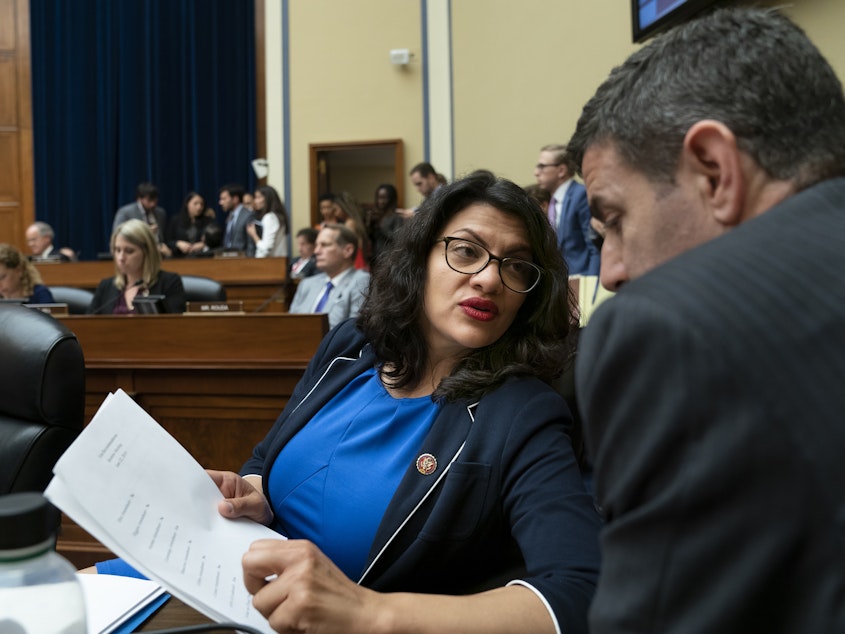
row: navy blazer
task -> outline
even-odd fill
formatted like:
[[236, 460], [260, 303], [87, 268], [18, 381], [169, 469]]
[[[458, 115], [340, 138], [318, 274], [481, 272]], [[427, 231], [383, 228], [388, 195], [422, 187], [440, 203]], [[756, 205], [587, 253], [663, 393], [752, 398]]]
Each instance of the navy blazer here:
[[575, 380], [590, 452], [594, 458], [596, 491], [608, 522], [602, 536], [602, 571], [592, 611], [591, 630], [596, 634], [624, 632], [650, 633], [845, 632], [845, 391], [845, 304], [842, 277], [845, 260], [845, 178], [812, 186], [720, 237], [675, 258], [624, 287], [595, 311], [580, 338]]
[[[149, 290], [149, 294], [160, 294], [165, 296], [163, 302], [166, 313], [184, 313], [186, 306], [186, 300], [181, 277], [175, 273], [160, 270], [157, 281]], [[102, 279], [87, 310], [87, 314], [112, 314], [114, 309], [117, 304], [122, 293], [114, 284], [114, 277]]]
[[584, 185], [573, 180], [567, 188], [560, 209], [556, 231], [561, 252], [566, 262], [569, 275], [598, 275], [600, 270], [600, 252], [591, 240], [590, 220], [591, 216]]
[[[511, 379], [475, 403], [461, 402], [444, 404], [418, 452], [434, 454], [438, 467], [432, 475], [422, 475], [411, 463], [384, 515], [371, 548], [364, 574], [358, 582], [379, 591], [464, 594], [500, 586], [513, 580], [532, 589], [546, 601], [561, 631], [571, 634], [586, 632], [586, 613], [595, 587], [599, 563], [597, 536], [600, 522], [591, 498], [585, 491], [566, 429], [571, 420], [564, 399], [536, 378]], [[327, 334], [277, 422], [241, 470], [242, 475], [268, 473], [283, 446], [351, 379], [378, 362], [353, 320], [348, 320]], [[272, 502], [274, 492], [267, 490], [268, 478], [263, 478], [265, 494]]]
[[298, 280], [315, 275], [320, 272], [319, 271], [316, 266], [316, 258], [313, 256], [307, 258], [305, 264], [295, 273], [293, 273], [293, 269], [302, 261], [303, 257], [296, 258], [291, 264], [289, 268], [289, 278]]

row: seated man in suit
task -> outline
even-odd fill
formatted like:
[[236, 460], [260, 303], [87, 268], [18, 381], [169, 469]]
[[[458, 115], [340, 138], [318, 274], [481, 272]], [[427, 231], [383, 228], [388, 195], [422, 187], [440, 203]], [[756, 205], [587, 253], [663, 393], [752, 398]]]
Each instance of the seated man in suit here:
[[240, 185], [234, 183], [222, 186], [219, 192], [219, 203], [221, 210], [227, 214], [224, 233], [223, 246], [225, 250], [244, 252], [247, 257], [254, 257], [256, 244], [250, 237], [246, 228], [256, 220], [253, 212], [242, 204], [245, 193], [245, 189]]
[[291, 263], [289, 271], [289, 276], [293, 279], [297, 280], [317, 274], [319, 272], [316, 266], [316, 258], [314, 254], [318, 232], [317, 230], [310, 227], [305, 227], [297, 232], [296, 236], [296, 240], [299, 256]]
[[31, 253], [29, 259], [33, 261], [56, 260], [63, 262], [76, 261], [77, 259], [76, 253], [68, 247], [56, 249], [53, 243], [54, 237], [54, 230], [48, 223], [41, 221], [36, 221], [27, 228], [25, 234], [27, 245]]
[[159, 251], [167, 255], [169, 251], [165, 244], [165, 238], [164, 234], [167, 223], [166, 211], [158, 205], [159, 195], [159, 190], [157, 186], [148, 182], [141, 182], [136, 189], [136, 201], [120, 207], [115, 214], [112, 230], [113, 235], [119, 225], [131, 219], [137, 219], [145, 221], [150, 227], [159, 245]]
[[580, 338], [576, 369], [577, 394], [594, 471], [596, 493], [607, 522], [601, 538], [602, 568], [591, 612], [591, 632], [733, 633], [845, 632], [845, 391], [845, 308], [842, 278], [845, 260], [845, 95], [833, 69], [801, 30], [774, 9], [720, 10], [657, 37], [616, 68], [585, 107], [568, 146], [569, 159], [583, 174], [592, 213], [603, 222], [601, 281], [617, 294], [597, 309]]
[[315, 252], [317, 268], [321, 273], [302, 279], [299, 283], [290, 307], [290, 313], [328, 313], [329, 326], [333, 327], [347, 318], [357, 316], [369, 284], [370, 276], [368, 272], [353, 268], [358, 248], [358, 237], [350, 228], [340, 224], [330, 224], [320, 231], [317, 238]]

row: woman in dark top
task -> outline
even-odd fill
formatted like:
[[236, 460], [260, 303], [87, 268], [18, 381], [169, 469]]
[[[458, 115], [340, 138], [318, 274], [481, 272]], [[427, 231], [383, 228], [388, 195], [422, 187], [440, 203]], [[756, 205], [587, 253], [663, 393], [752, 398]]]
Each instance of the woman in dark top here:
[[359, 318], [338, 324], [325, 338], [278, 420], [239, 474], [209, 471], [224, 495], [218, 509], [225, 517], [248, 517], [274, 528], [291, 539], [257, 541], [243, 557], [245, 585], [254, 596], [253, 603], [277, 631], [326, 632], [375, 631], [397, 632], [582, 633], [598, 573], [598, 515], [583, 485], [570, 440], [571, 417], [564, 400], [547, 385], [562, 369], [572, 311], [566, 269], [546, 217], [518, 185], [480, 173], [448, 185], [403, 226], [374, 276]]
[[171, 219], [167, 229], [166, 238], [166, 244], [173, 257], [182, 257], [188, 255], [194, 255], [202, 251], [205, 245], [202, 239], [206, 227], [210, 224], [214, 223], [214, 219], [206, 214], [205, 199], [196, 192], [189, 192], [184, 200], [179, 213]]
[[377, 265], [378, 257], [389, 249], [396, 231], [400, 229], [404, 223], [405, 219], [396, 213], [398, 202], [398, 196], [396, 188], [390, 184], [382, 184], [377, 187], [375, 195], [375, 209], [369, 223], [369, 230], [372, 247], [371, 267]]
[[116, 275], [101, 281], [97, 289], [87, 312], [91, 314], [131, 314], [135, 312], [133, 301], [137, 296], [156, 295], [164, 295], [163, 303], [165, 313], [184, 313], [186, 302], [181, 277], [177, 274], [161, 270], [161, 259], [156, 243], [156, 237], [145, 222], [133, 219], [120, 224], [111, 239], [111, 249], [115, 263]]
[[9, 299], [22, 299], [26, 303], [53, 303], [54, 299], [48, 288], [43, 284], [37, 268], [15, 247], [9, 244], [0, 244], [0, 298]]

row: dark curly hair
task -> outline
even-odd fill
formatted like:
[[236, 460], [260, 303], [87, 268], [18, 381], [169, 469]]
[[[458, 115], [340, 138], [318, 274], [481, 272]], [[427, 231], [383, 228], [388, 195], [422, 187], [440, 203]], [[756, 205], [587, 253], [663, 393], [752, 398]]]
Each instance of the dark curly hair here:
[[478, 399], [511, 376], [533, 375], [549, 382], [561, 373], [567, 354], [567, 339], [575, 304], [568, 283], [567, 271], [551, 227], [536, 202], [517, 184], [480, 171], [440, 188], [422, 204], [415, 216], [400, 229], [381, 266], [373, 274], [368, 297], [356, 322], [373, 346], [376, 356], [391, 369], [386, 375], [396, 387], [414, 386], [422, 379], [428, 359], [428, 348], [420, 327], [429, 255], [448, 221], [459, 212], [476, 203], [487, 204], [502, 212], [520, 218], [525, 226], [534, 261], [543, 271], [539, 284], [529, 292], [514, 321], [501, 338], [491, 345], [471, 351], [436, 388], [433, 397], [438, 400]]

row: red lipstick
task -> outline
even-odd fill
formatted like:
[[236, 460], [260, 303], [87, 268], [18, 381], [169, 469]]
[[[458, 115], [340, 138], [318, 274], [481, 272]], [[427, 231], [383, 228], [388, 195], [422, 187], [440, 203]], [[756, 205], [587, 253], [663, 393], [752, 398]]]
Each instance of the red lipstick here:
[[472, 318], [481, 321], [489, 321], [495, 318], [499, 312], [497, 306], [494, 302], [477, 297], [473, 297], [463, 301], [459, 304], [467, 315]]

